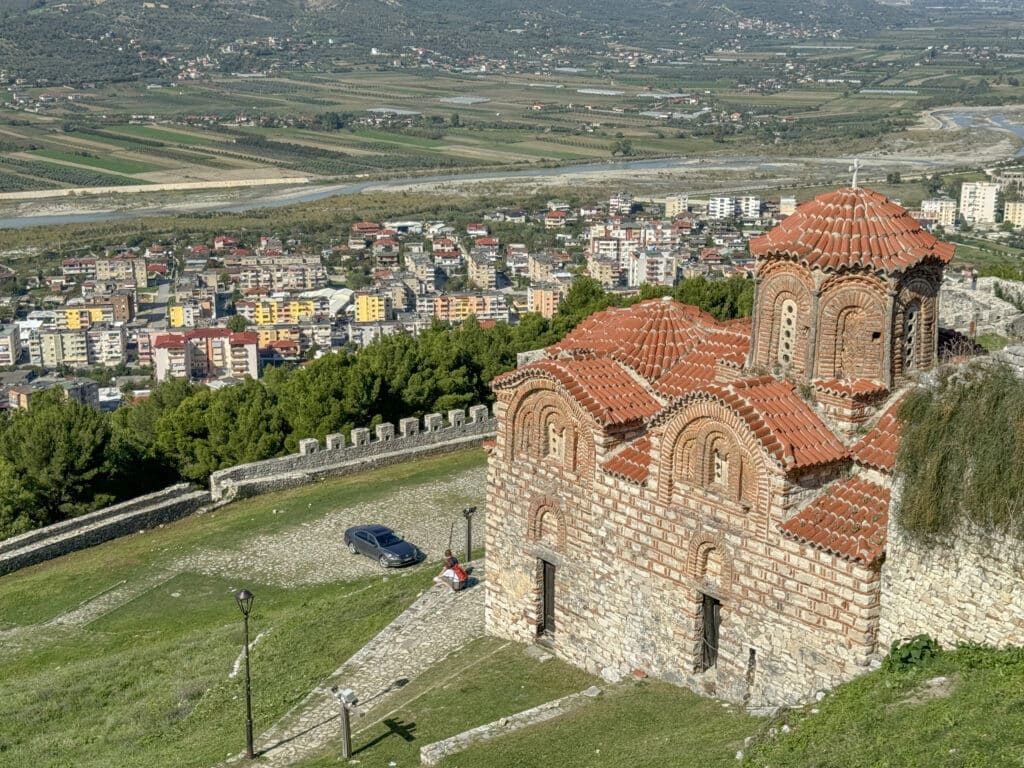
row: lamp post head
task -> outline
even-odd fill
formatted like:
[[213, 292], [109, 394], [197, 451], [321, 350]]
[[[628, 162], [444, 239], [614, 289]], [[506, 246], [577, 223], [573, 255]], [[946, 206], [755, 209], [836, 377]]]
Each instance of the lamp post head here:
[[346, 707], [352, 707], [358, 703], [357, 694], [351, 689], [340, 689], [336, 686], [332, 688], [332, 692], [340, 704]]
[[476, 511], [476, 506], [471, 507], [463, 508], [462, 513], [467, 519], [471, 518]]
[[242, 589], [235, 594], [236, 602], [244, 618], [248, 618], [254, 600], [254, 596], [248, 589]]

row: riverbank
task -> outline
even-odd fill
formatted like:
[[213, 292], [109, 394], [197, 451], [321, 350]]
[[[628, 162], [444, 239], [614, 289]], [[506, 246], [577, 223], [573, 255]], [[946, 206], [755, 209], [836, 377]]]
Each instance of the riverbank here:
[[[647, 195], [683, 190], [693, 194], [714, 194], [845, 182], [853, 155], [780, 157], [723, 154], [696, 158], [648, 159], [380, 180], [364, 179], [316, 184], [305, 178], [298, 185], [275, 179], [273, 187], [260, 186], [179, 190], [133, 190], [130, 186], [101, 194], [46, 199], [0, 200], [0, 229], [221, 212], [240, 212], [314, 201], [334, 196], [363, 193], [415, 193], [472, 195], [494, 188], [526, 194], [552, 187], [600, 187], [622, 185]], [[892, 171], [911, 176], [965, 167], [983, 167], [1018, 155], [1024, 142], [1024, 105], [1003, 107], [945, 108], [922, 113], [920, 123], [910, 130], [882, 138], [874, 150], [857, 154], [865, 168], [861, 177], [865, 183], [883, 178]]]

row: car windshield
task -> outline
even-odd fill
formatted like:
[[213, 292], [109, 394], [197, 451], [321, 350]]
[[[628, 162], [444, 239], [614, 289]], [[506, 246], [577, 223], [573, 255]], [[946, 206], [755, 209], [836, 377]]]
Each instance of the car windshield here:
[[393, 546], [401, 542], [401, 539], [397, 537], [394, 533], [389, 532], [387, 533], [379, 534], [376, 536], [379, 547], [388, 547]]

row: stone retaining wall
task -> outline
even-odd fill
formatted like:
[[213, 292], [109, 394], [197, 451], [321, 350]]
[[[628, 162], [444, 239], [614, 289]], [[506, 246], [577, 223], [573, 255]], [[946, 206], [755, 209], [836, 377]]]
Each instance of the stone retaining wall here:
[[0, 541], [0, 575], [150, 527], [189, 515], [209, 500], [209, 492], [194, 489], [186, 482], [78, 517]]
[[302, 485], [322, 478], [346, 475], [370, 468], [398, 463], [414, 458], [450, 452], [475, 445], [496, 435], [496, 422], [486, 405], [472, 406], [467, 413], [460, 409], [449, 410], [446, 416], [428, 413], [421, 422], [414, 418], [401, 419], [397, 433], [392, 423], [377, 424], [373, 432], [363, 427], [351, 430], [351, 445], [347, 445], [343, 434], [328, 434], [323, 444], [315, 439], [300, 440], [298, 454], [238, 466], [215, 472], [210, 476], [211, 498], [218, 503]]
[[882, 572], [882, 592], [879, 637], [883, 650], [894, 640], [906, 639], [922, 633], [929, 634], [947, 648], [964, 643], [975, 643], [998, 647], [1024, 644], [1024, 590], [1021, 585], [1024, 572], [1024, 553], [1016, 537], [990, 539], [975, 531], [962, 530], [929, 544], [914, 541], [893, 522], [889, 522], [887, 556]]

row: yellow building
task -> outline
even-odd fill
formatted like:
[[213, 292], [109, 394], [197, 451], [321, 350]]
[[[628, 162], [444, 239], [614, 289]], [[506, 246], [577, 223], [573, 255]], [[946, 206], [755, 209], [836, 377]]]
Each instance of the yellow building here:
[[356, 322], [382, 322], [391, 319], [392, 307], [392, 300], [390, 295], [384, 295], [361, 293], [356, 296], [355, 308]]
[[254, 309], [254, 322], [258, 325], [273, 325], [287, 323], [308, 322], [314, 319], [316, 312], [316, 305], [312, 300], [294, 299], [270, 299], [257, 302]]
[[1004, 214], [1003, 221], [1011, 223], [1015, 227], [1019, 228], [1024, 227], [1024, 202], [1018, 201], [1005, 203], [1004, 208]]
[[76, 330], [87, 329], [95, 323], [108, 322], [113, 322], [113, 307], [101, 306], [66, 308], [58, 312], [57, 319], [57, 327], [61, 330]]

